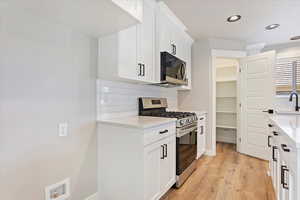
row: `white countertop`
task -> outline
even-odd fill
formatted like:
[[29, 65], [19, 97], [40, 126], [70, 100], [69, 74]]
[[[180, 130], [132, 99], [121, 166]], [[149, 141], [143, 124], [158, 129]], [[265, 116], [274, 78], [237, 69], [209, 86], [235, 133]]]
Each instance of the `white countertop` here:
[[298, 149], [299, 147], [300, 149], [300, 115], [275, 115], [270, 118], [283, 132], [284, 132], [294, 141]]
[[165, 118], [157, 117], [139, 116], [129, 116], [127, 117], [117, 118], [101, 120], [97, 121], [100, 123], [105, 123], [134, 128], [146, 129], [149, 128], [173, 122], [176, 122], [177, 119], [173, 118]]

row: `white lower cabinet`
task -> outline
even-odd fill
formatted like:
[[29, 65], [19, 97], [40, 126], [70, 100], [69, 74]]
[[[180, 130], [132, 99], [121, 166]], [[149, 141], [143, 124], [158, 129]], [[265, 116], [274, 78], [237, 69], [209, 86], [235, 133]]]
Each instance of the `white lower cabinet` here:
[[299, 168], [297, 158], [297, 154], [299, 155], [297, 148], [294, 145], [292, 141], [290, 141], [287, 135], [279, 130], [274, 124], [269, 124], [270, 129], [270, 133], [269, 137], [271, 142], [270, 147], [272, 151], [272, 156], [269, 161], [270, 170], [270, 174], [272, 181], [275, 193], [277, 200], [296, 200], [300, 199], [299, 194], [299, 190], [297, 190], [299, 186], [297, 174], [299, 174]]
[[170, 137], [163, 140], [153, 144], [145, 148], [145, 185], [147, 185], [145, 193], [145, 200], [155, 200], [160, 198], [163, 194], [169, 190], [171, 186], [175, 183], [176, 175], [175, 177], [176, 161], [175, 146], [176, 144], [175, 137]]
[[158, 200], [176, 183], [176, 123], [173, 121], [168, 123], [149, 128], [133, 128], [103, 123], [98, 124], [98, 174], [99, 200]]
[[145, 148], [145, 155], [144, 153], [145, 159], [145, 183], [148, 187], [146, 188], [145, 195], [145, 199], [151, 200], [158, 199], [161, 193], [160, 184], [161, 176], [160, 178], [161, 170], [161, 165], [162, 147], [160, 143], [156, 143], [154, 144], [149, 146]]
[[205, 153], [206, 147], [206, 114], [200, 115], [197, 114], [198, 120], [198, 125], [197, 142], [197, 159], [198, 159]]
[[296, 178], [294, 171], [290, 168], [289, 167], [286, 162], [282, 161], [280, 167], [280, 187], [278, 188], [279, 190], [279, 199], [282, 200], [295, 200], [297, 199], [295, 193], [294, 188], [295, 190], [295, 176]]
[[163, 193], [167, 192], [174, 183], [175, 183], [176, 179], [176, 137], [171, 137], [169, 138], [168, 138], [162, 142], [165, 147], [165, 155], [164, 159], [162, 156], [160, 159], [161, 162], [159, 163], [161, 164], [160, 169], [160, 178], [161, 176], [160, 185], [160, 189], [162, 193]]

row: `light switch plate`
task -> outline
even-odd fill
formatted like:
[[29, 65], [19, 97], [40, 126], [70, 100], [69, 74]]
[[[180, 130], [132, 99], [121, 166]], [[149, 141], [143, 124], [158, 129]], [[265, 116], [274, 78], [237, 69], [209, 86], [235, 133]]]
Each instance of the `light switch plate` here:
[[64, 137], [68, 136], [68, 123], [60, 123], [58, 126], [58, 132], [59, 136]]
[[70, 178], [68, 178], [64, 180], [52, 185], [46, 187], [45, 190], [45, 200], [68, 200], [66, 199], [70, 197]]

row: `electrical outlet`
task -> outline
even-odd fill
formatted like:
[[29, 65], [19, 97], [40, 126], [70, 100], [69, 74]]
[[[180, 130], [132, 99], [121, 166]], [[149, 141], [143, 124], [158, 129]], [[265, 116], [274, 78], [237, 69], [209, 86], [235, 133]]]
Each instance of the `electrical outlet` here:
[[65, 200], [70, 197], [70, 179], [68, 178], [64, 180], [55, 184], [48, 186], [45, 189], [45, 200]]
[[58, 127], [59, 136], [64, 137], [68, 135], [68, 123], [60, 123]]

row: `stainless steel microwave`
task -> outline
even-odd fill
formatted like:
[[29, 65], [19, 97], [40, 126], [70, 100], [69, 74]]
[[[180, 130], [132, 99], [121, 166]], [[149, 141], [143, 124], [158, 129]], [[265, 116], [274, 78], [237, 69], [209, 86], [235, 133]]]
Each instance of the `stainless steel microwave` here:
[[185, 62], [171, 54], [167, 52], [161, 52], [161, 83], [159, 83], [163, 86], [170, 86], [187, 85], [188, 83], [186, 66], [186, 62]]

